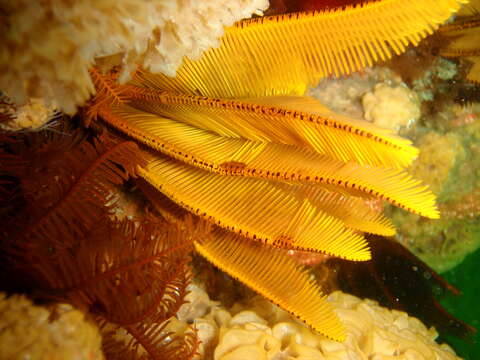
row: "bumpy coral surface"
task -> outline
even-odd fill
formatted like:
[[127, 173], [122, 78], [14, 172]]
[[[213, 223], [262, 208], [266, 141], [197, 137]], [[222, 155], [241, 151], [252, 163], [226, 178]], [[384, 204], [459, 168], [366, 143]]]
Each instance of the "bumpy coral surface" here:
[[[412, 67], [417, 66], [415, 60], [424, 56], [413, 52], [408, 54], [409, 59], [401, 66], [386, 64], [394, 69], [378, 66], [338, 79], [324, 79], [308, 93], [339, 113], [375, 122], [379, 125], [393, 128], [414, 141], [421, 151], [411, 170], [413, 176], [424, 181], [437, 196], [441, 212], [441, 219], [432, 221], [413, 215], [405, 214], [390, 208], [389, 213], [397, 228], [397, 239], [437, 271], [445, 272], [461, 262], [466, 255], [476, 250], [480, 245], [480, 151], [478, 146], [480, 137], [480, 104], [472, 103], [465, 106], [454, 104], [455, 82], [459, 75], [456, 64], [448, 60], [435, 57], [428, 61], [411, 77]], [[409, 119], [420, 119], [408, 127]]]
[[411, 170], [415, 177], [425, 181], [438, 197], [441, 218], [433, 222], [414, 216], [405, 215], [392, 208], [392, 219], [397, 226], [399, 239], [424, 261], [439, 272], [445, 272], [457, 265], [470, 253], [480, 247], [480, 154], [480, 136], [479, 105], [464, 107], [449, 104], [446, 110], [431, 118], [429, 122], [446, 129], [436, 132], [420, 128], [416, 128], [417, 135], [416, 143], [421, 151]]
[[335, 79], [324, 79], [319, 83], [317, 87], [309, 90], [308, 95], [320, 100], [326, 106], [336, 112], [361, 119], [365, 113], [362, 105], [362, 98], [366, 93], [373, 92], [374, 88], [377, 84], [387, 84], [391, 86], [400, 86], [402, 83], [400, 76], [390, 69], [385, 67], [376, 66], [371, 68], [364, 68], [362, 72], [354, 73], [346, 77]]
[[34, 359], [43, 360], [80, 360], [84, 359], [95, 360], [105, 359], [101, 350], [101, 338], [96, 327], [85, 320], [83, 313], [66, 304], [58, 305], [52, 310], [42, 307], [33, 305], [27, 298], [17, 295], [7, 298], [5, 294], [0, 294], [0, 358], [14, 360]]
[[178, 0], [103, 0], [99, 1], [87, 0], [74, 1], [58, 0], [43, 2], [23, 0], [1, 3], [2, 23], [0, 30], [0, 89], [8, 94], [19, 105], [26, 103], [29, 97], [42, 97], [58, 106], [67, 113], [74, 113], [77, 105], [83, 104], [94, 91], [88, 72], [97, 57], [119, 54], [124, 67], [123, 80], [127, 80], [132, 69], [137, 62], [152, 72], [162, 72], [173, 77], [177, 67], [181, 64], [183, 55], [195, 60], [204, 50], [217, 45], [217, 40], [223, 33], [223, 28], [264, 9], [269, 5], [267, 0], [182, 1]]
[[47, 106], [41, 98], [30, 98], [27, 103], [17, 108], [9, 102], [0, 102], [0, 115], [2, 114], [10, 119], [0, 123], [0, 129], [9, 131], [34, 130], [38, 130], [42, 128], [51, 120], [55, 117], [56, 113], [55, 109], [51, 106]]
[[410, 126], [420, 118], [420, 105], [416, 93], [412, 91], [405, 86], [390, 86], [384, 83], [380, 83], [375, 86], [374, 91], [368, 93], [363, 96], [362, 101], [365, 113], [364, 115], [365, 119], [371, 121], [375, 124], [382, 127], [397, 130], [403, 127]]
[[403, 128], [410, 127], [419, 119], [421, 114], [419, 97], [402, 80], [398, 74], [388, 68], [383, 67], [365, 68], [361, 73], [353, 74], [345, 78], [333, 80], [329, 79], [321, 81], [316, 88], [309, 90], [309, 94], [337, 112], [358, 118], [362, 118], [379, 126], [397, 131]]
[[421, 153], [412, 166], [412, 172], [419, 178], [428, 183], [434, 193], [438, 195], [441, 193], [444, 184], [447, 180], [457, 160], [455, 159], [464, 151], [462, 147], [461, 139], [457, 136], [453, 134], [443, 135], [434, 132], [430, 132], [419, 139], [418, 144]]
[[381, 307], [375, 301], [365, 300], [337, 291], [327, 297], [347, 329], [347, 340], [341, 344], [316, 333], [265, 299], [258, 297], [247, 303], [237, 303], [229, 311], [217, 303], [211, 302], [201, 288], [193, 287], [189, 298], [196, 305], [188, 309], [191, 315], [201, 315], [193, 320], [202, 341], [201, 354], [198, 358], [221, 360], [262, 359], [290, 360], [297, 359], [356, 359], [441, 360], [458, 359], [449, 346], [436, 344], [435, 340], [438, 335], [434, 328], [429, 329], [417, 319], [409, 316], [406, 313]]

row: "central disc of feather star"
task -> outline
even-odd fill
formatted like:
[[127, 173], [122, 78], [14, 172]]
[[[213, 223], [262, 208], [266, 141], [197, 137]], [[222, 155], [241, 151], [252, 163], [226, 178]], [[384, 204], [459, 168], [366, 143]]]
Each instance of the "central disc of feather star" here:
[[314, 99], [303, 96], [306, 89], [324, 76], [346, 74], [405, 50], [407, 44], [415, 44], [448, 18], [465, 0], [384, 0], [347, 8], [260, 18], [241, 22], [227, 29], [219, 47], [208, 51], [197, 61], [185, 60], [174, 79], [137, 70], [133, 81], [125, 85], [116, 85], [114, 75], [103, 75], [93, 68], [91, 73], [97, 88], [97, 95], [88, 111], [90, 119], [97, 117], [152, 149], [148, 165], [139, 171], [146, 180], [170, 199], [161, 205], [166, 216], [188, 211], [215, 224], [211, 236], [195, 244], [197, 251], [218, 267], [268, 298], [329, 338], [341, 341], [345, 339], [345, 331], [318, 285], [312, 281], [307, 271], [286, 255], [286, 248], [322, 253], [355, 261], [369, 260], [370, 252], [362, 232], [392, 236], [395, 231], [390, 221], [367, 206], [364, 199], [377, 198], [422, 216], [438, 218], [434, 195], [404, 170], [418, 154], [409, 141], [362, 121], [335, 114]]

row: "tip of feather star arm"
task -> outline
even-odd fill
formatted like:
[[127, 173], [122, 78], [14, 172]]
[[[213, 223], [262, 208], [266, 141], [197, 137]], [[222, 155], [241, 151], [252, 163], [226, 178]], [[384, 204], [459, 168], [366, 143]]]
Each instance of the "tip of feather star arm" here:
[[217, 229], [212, 232], [210, 237], [201, 242], [195, 242], [195, 249], [209, 261], [219, 268], [276, 304], [304, 322], [315, 330], [336, 341], [345, 341], [345, 328], [336, 315], [317, 284], [310, 279], [307, 272], [296, 264], [293, 260], [280, 250], [270, 248], [264, 245], [255, 244], [235, 234], [229, 233], [223, 230]]

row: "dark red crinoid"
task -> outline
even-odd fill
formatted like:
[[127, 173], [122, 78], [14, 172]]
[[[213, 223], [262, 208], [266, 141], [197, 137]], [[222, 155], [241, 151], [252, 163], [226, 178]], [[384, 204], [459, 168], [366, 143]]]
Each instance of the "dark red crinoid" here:
[[377, 0], [270, 0], [270, 6], [266, 13], [268, 15], [272, 15], [295, 12], [303, 11], [316, 10], [326, 10], [324, 9], [343, 7], [351, 5], [360, 5], [369, 2], [379, 1]]

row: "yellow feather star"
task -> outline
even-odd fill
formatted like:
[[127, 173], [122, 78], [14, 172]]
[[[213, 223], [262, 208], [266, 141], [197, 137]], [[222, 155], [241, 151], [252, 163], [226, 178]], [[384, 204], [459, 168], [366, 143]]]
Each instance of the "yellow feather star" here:
[[463, 0], [383, 0], [343, 9], [260, 18], [241, 22], [227, 29], [219, 47], [208, 51], [197, 61], [186, 60], [175, 78], [138, 71], [130, 84], [116, 87], [109, 101], [105, 90], [91, 108], [93, 113], [115, 128], [145, 144], [152, 150], [150, 164], [141, 170], [142, 177], [177, 204], [165, 205], [164, 213], [167, 218], [178, 219], [178, 205], [216, 225], [210, 238], [196, 244], [197, 251], [220, 268], [292, 313], [316, 330], [335, 340], [345, 340], [344, 328], [326, 301], [319, 286], [282, 249], [309, 250], [358, 261], [369, 260], [370, 252], [361, 231], [391, 236], [395, 231], [390, 221], [366, 206], [364, 199], [379, 198], [417, 214], [432, 218], [439, 217], [433, 193], [404, 171], [418, 153], [409, 141], [362, 121], [335, 114], [315, 100], [303, 96], [305, 90], [325, 76], [347, 74], [403, 51], [408, 44], [416, 44], [458, 9]]
[[[439, 55], [449, 58], [462, 58], [471, 63], [466, 76], [467, 80], [480, 85], [480, 15], [476, 14], [477, 15], [459, 19], [451, 24], [443, 26], [439, 29], [439, 33], [446, 42], [440, 49]], [[477, 5], [477, 11], [480, 11], [480, 5]]]

